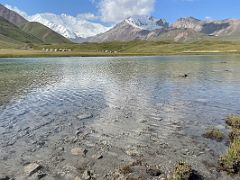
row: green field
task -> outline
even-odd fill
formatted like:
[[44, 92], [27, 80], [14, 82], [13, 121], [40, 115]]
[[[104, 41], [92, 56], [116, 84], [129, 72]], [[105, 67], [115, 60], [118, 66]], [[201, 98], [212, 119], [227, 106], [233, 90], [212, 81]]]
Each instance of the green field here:
[[[222, 41], [198, 41], [190, 43], [179, 43], [167, 41], [132, 41], [130, 42], [120, 42], [98, 43], [90, 43], [76, 44], [72, 43], [54, 44], [17, 44], [13, 42], [9, 42], [9, 44], [4, 47], [0, 47], [0, 57], [40, 57], [57, 56], [55, 57], [64, 56], [127, 56], [142, 56], [146, 55], [150, 56], [161, 55], [181, 55], [194, 54], [198, 55], [205, 54], [240, 54], [240, 43], [236, 42]], [[68, 52], [59, 52], [64, 49]], [[23, 51], [23, 46], [28, 47]], [[11, 44], [10, 48], [6, 46]]]

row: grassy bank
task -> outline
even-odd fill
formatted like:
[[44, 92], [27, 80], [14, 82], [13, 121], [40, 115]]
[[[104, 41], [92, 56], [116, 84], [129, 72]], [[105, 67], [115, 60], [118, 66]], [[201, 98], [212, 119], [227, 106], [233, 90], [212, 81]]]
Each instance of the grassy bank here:
[[[201, 41], [190, 43], [180, 43], [164, 41], [160, 41], [156, 42], [152, 41], [132, 41], [130, 42], [117, 42], [101, 43], [97, 43], [69, 44], [33, 44], [29, 45], [30, 49], [28, 50], [23, 50], [19, 48], [6, 48], [0, 49], [0, 57], [61, 57], [80, 56], [84, 57], [97, 56], [145, 56], [168, 55], [192, 55], [225, 54], [240, 54], [240, 43], [236, 42], [220, 41]], [[63, 49], [70, 51], [62, 52]]]

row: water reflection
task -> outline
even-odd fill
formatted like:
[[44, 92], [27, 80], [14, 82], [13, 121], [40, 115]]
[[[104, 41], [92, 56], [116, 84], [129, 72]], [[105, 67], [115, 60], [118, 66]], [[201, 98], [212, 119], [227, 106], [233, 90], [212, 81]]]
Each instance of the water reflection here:
[[[201, 145], [206, 142], [201, 136], [202, 132], [207, 126], [224, 125], [223, 117], [230, 113], [240, 113], [239, 107], [240, 87], [240, 61], [238, 56], [234, 57], [222, 56], [175, 56], [171, 57], [143, 57], [121, 58], [51, 58], [29, 59], [0, 59], [0, 66], [0, 145], [3, 149], [0, 155], [0, 159], [4, 159], [6, 153], [12, 149], [18, 149], [17, 153], [6, 160], [7, 165], [0, 165], [1, 170], [11, 165], [13, 158], [27, 157], [33, 160], [36, 156], [46, 160], [52, 144], [56, 144], [72, 134], [86, 123], [94, 130], [87, 142], [98, 144], [104, 142], [114, 147], [116, 151], [130, 147], [150, 147], [154, 150], [159, 149], [159, 144], [167, 142], [171, 148], [164, 155], [161, 160], [169, 168], [168, 160], [174, 153], [178, 159], [182, 157], [181, 151], [185, 148], [194, 148], [191, 137]], [[44, 151], [34, 151], [31, 143], [42, 140], [47, 145]], [[78, 115], [87, 112], [94, 114], [90, 122], [83, 122], [78, 119]], [[225, 151], [225, 143], [212, 143], [211, 147], [217, 153]], [[149, 156], [148, 161], [155, 161], [154, 155]], [[205, 169], [204, 164], [195, 164]], [[206, 154], [205, 159], [212, 159]], [[210, 172], [206, 170], [206, 174], [210, 176]], [[187, 78], [182, 76], [188, 74]], [[202, 162], [199, 158], [197, 162]]]

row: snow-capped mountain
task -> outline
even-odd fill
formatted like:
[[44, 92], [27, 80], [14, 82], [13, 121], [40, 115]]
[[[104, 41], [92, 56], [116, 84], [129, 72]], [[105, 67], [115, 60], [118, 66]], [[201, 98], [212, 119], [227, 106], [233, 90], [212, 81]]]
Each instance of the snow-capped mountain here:
[[147, 38], [148, 34], [152, 32], [157, 30], [159, 31], [163, 31], [168, 28], [168, 23], [163, 19], [157, 19], [153, 17], [149, 16], [133, 16], [126, 19], [118, 24], [108, 31], [92, 37], [88, 38], [87, 41], [94, 42], [118, 41], [128, 41], [138, 39], [144, 40]]
[[58, 15], [51, 13], [41, 13], [43, 14], [38, 14], [31, 16], [27, 18], [29, 21], [36, 22], [43, 24], [48, 27], [67, 38], [72, 39], [81, 38], [85, 38], [91, 36], [93, 36], [100, 33], [106, 32], [109, 28], [102, 25], [102, 24], [91, 22], [81, 18], [80, 16], [75, 17], [68, 15], [64, 14]]
[[161, 29], [167, 27], [168, 27], [168, 23], [163, 19], [159, 19], [161, 20], [155, 18], [151, 16], [133, 16], [128, 18], [124, 21], [126, 22], [132, 26], [139, 29], [144, 30], [152, 31], [157, 29]]

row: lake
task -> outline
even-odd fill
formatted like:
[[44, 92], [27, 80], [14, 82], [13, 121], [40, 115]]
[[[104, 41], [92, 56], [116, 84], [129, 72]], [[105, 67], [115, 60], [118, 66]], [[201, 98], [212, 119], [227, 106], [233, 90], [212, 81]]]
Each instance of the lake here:
[[[32, 58], [0, 59], [0, 176], [7, 176], [19, 179], [26, 179], [27, 173], [26, 166], [35, 163], [40, 166], [28, 175], [32, 178], [55, 179], [74, 179], [81, 178], [83, 173], [89, 170], [88, 175], [97, 179], [111, 179], [130, 176], [126, 173], [118, 173], [119, 168], [131, 166], [131, 176], [135, 178], [144, 177], [148, 179], [154, 178], [153, 174], [146, 172], [146, 167], [158, 166], [165, 176], [170, 176], [177, 161], [185, 160], [206, 179], [234, 179], [216, 170], [218, 157], [227, 150], [228, 132], [224, 119], [228, 114], [240, 114], [240, 56], [170, 56], [168, 57], [157, 57], [71, 58]], [[220, 142], [207, 139], [201, 136], [208, 127], [216, 127], [225, 133], [225, 140]]]

